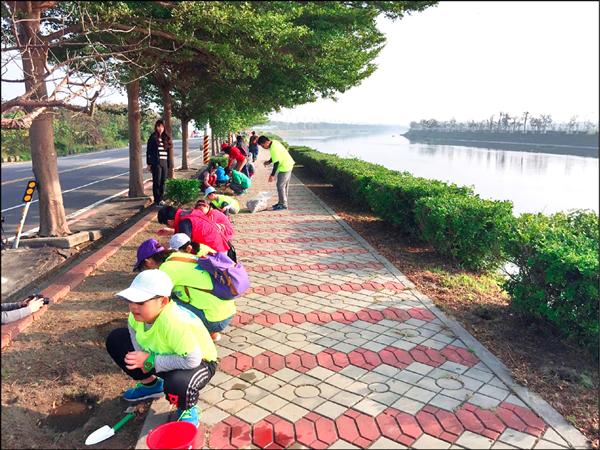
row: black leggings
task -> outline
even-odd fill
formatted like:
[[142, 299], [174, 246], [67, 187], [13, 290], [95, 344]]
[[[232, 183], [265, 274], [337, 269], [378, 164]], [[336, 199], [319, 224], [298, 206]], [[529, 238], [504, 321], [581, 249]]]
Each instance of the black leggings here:
[[197, 368], [185, 370], [176, 370], [165, 372], [156, 373], [153, 368], [152, 371], [145, 373], [140, 369], [129, 370], [126, 366], [124, 360], [126, 354], [135, 350], [131, 341], [128, 328], [119, 328], [112, 331], [106, 339], [106, 347], [108, 352], [117, 365], [128, 375], [135, 380], [142, 380], [152, 375], [157, 375], [164, 380], [164, 390], [166, 399], [171, 403], [182, 409], [188, 409], [197, 403], [200, 391], [210, 380], [214, 375], [216, 371], [217, 363], [213, 362], [202, 361], [201, 365]]
[[159, 164], [151, 165], [152, 178], [153, 182], [153, 197], [155, 203], [159, 203], [162, 199], [164, 194], [165, 184], [166, 179], [168, 175], [168, 166], [166, 160], [160, 160]]

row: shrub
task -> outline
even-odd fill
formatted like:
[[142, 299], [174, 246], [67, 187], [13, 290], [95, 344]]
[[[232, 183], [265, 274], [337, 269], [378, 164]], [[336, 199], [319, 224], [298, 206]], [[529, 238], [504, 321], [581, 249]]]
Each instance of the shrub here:
[[416, 201], [416, 218], [422, 239], [431, 244], [437, 252], [451, 259], [466, 269], [479, 271], [497, 268], [504, 261], [503, 244], [506, 240], [512, 224], [515, 219], [512, 213], [512, 202], [504, 201], [485, 200], [475, 195], [470, 196], [451, 194], [444, 194], [439, 196], [422, 198]]
[[598, 217], [594, 212], [584, 211], [574, 211], [567, 213], [559, 213], [549, 216], [538, 214], [524, 214], [516, 220], [513, 232], [506, 243], [506, 250], [510, 261], [518, 267], [518, 273], [511, 275], [505, 287], [512, 298], [512, 306], [518, 311], [544, 319], [553, 324], [565, 335], [580, 342], [597, 354], [599, 334], [598, 316], [599, 308]]
[[228, 158], [224, 156], [214, 156], [210, 158], [210, 161], [213, 161], [217, 163], [222, 167], [226, 167], [228, 163]]
[[194, 179], [167, 179], [166, 184], [165, 197], [175, 202], [176, 204], [181, 205], [197, 200], [199, 196], [200, 188], [200, 184], [198, 180]]

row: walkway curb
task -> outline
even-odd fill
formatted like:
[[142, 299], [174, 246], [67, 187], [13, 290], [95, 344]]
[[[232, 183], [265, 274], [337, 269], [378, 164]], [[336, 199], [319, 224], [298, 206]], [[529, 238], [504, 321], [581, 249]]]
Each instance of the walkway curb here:
[[[563, 439], [572, 447], [578, 449], [585, 449], [590, 448], [586, 437], [572, 425], [566, 421], [562, 415], [538, 395], [515, 382], [509, 369], [494, 355], [475, 338], [459, 323], [442, 312], [429, 297], [416, 290], [415, 285], [390, 262], [384, 257], [326, 204], [310, 189], [306, 187], [309, 192], [324, 209], [333, 216], [338, 223], [364, 247], [371, 253], [422, 303], [441, 321], [456, 334], [459, 339], [463, 340], [480, 360], [503, 382], [514, 391], [521, 400], [552, 427], [556, 429]], [[302, 183], [294, 175], [295, 181]]]
[[[130, 227], [98, 250], [60, 276], [49, 286], [43, 290], [42, 294], [52, 299], [53, 303], [59, 303], [88, 276], [98, 268], [103, 263], [140, 232], [146, 228], [155, 216], [156, 212], [154, 209], [150, 209], [145, 215]], [[1, 332], [1, 350], [7, 348], [20, 332], [26, 329], [35, 320], [42, 316], [49, 307], [44, 305], [39, 311], [18, 321], [6, 325], [2, 325]]]

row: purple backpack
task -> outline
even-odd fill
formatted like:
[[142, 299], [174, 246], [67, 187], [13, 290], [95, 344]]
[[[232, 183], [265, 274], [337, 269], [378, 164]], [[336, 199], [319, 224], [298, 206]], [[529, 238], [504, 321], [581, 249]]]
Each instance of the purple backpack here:
[[213, 284], [212, 294], [221, 299], [228, 300], [241, 296], [250, 286], [250, 281], [247, 272], [241, 263], [236, 263], [228, 257], [226, 253], [222, 252], [196, 259], [198, 264], [197, 268], [208, 272], [212, 278]]

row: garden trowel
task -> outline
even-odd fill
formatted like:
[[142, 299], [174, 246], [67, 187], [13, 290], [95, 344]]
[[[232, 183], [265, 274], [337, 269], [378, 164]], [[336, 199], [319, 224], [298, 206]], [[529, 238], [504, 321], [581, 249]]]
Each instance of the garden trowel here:
[[128, 407], [125, 412], [128, 413], [116, 424], [112, 427], [105, 425], [92, 433], [87, 438], [84, 445], [93, 445], [103, 441], [111, 437], [125, 424], [135, 416], [135, 407]]

